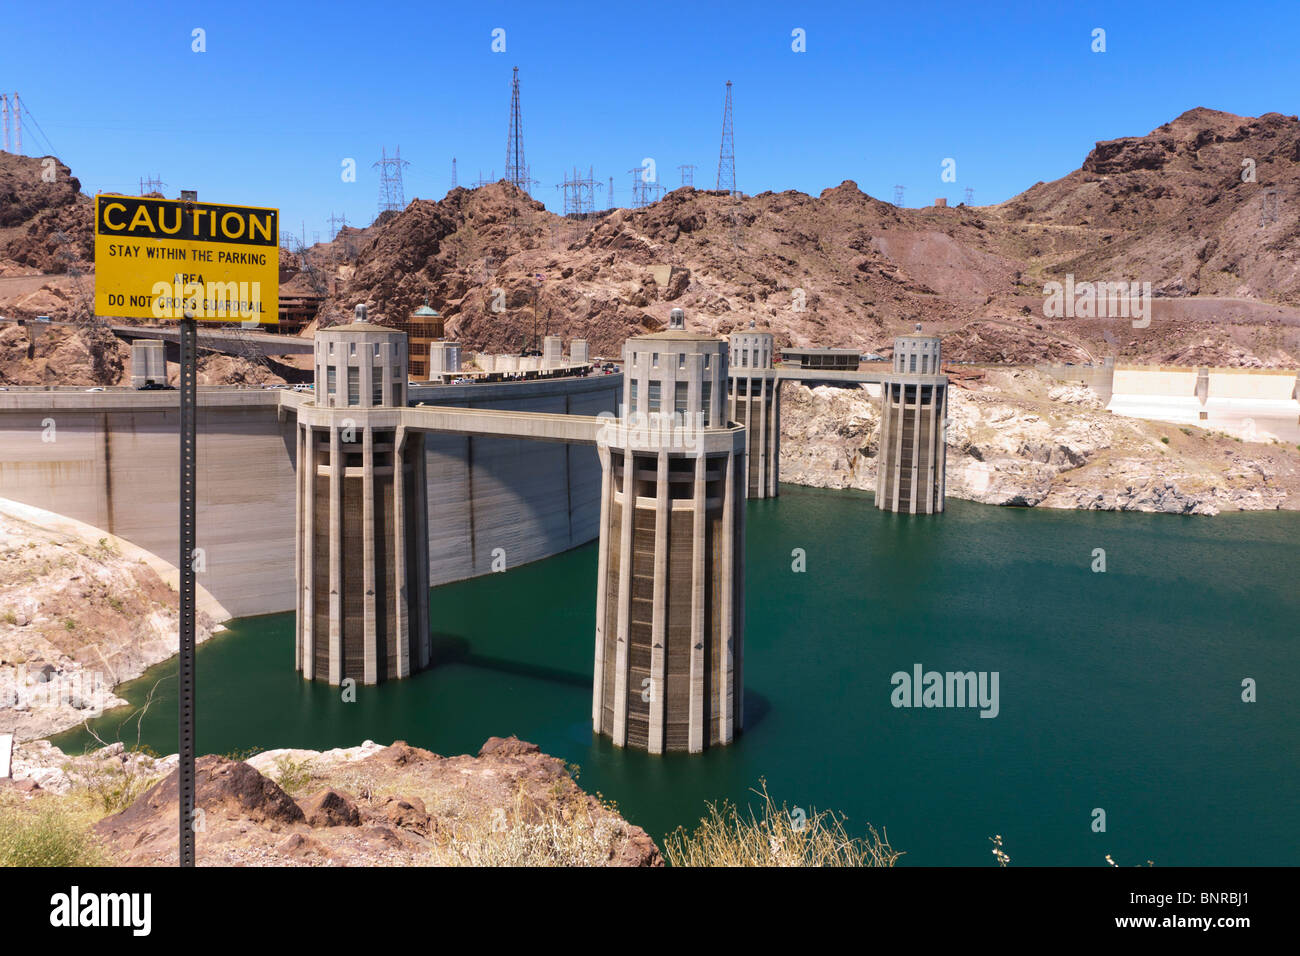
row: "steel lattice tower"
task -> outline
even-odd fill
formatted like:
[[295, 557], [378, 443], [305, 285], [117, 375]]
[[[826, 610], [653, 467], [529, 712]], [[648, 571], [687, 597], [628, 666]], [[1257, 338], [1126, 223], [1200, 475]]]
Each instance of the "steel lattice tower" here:
[[902, 207], [905, 188], [903, 185], [894, 185], [894, 205], [897, 207]]
[[736, 190], [733, 127], [732, 82], [727, 80], [723, 119], [723, 125], [717, 181], [717, 188], [733, 194]]
[[627, 171], [632, 175], [631, 198], [630, 208], [642, 208], [646, 203], [645, 198], [644, 185], [640, 177], [644, 171], [644, 167], [635, 167]]
[[452, 164], [451, 187], [453, 190], [457, 188], [457, 161], [455, 157], [453, 157]]
[[511, 111], [507, 153], [505, 179], [522, 191], [528, 192], [530, 181], [529, 173], [525, 161], [522, 140], [522, 131], [519, 90], [518, 67], [513, 67]]
[[563, 191], [564, 213], [567, 216], [572, 214], [587, 215], [595, 212], [594, 190], [604, 184], [597, 184], [594, 180], [591, 167], [586, 178], [581, 178], [575, 166], [571, 177], [566, 175], [564, 182], [555, 187]]
[[379, 206], [380, 213], [392, 210], [399, 211], [405, 210], [404, 191], [402, 176], [402, 168], [410, 163], [400, 159], [400, 145], [392, 158], [386, 157], [386, 150], [381, 150], [381, 160], [372, 165], [380, 169]]
[[681, 186], [693, 186], [693, 174], [696, 167], [690, 164], [684, 164], [678, 166], [681, 178]]

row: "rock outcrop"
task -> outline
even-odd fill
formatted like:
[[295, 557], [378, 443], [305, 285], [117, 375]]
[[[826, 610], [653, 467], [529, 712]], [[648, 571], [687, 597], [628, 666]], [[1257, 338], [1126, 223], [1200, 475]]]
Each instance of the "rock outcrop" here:
[[[1300, 456], [1293, 445], [1243, 443], [1220, 433], [1111, 415], [1089, 387], [1059, 384], [1032, 370], [989, 370], [980, 382], [950, 389], [947, 473], [947, 496], [991, 504], [1103, 510], [1125, 510], [1191, 514], [1300, 508]], [[879, 412], [866, 389], [786, 386], [782, 409], [781, 480], [818, 487], [875, 489]]]
[[[20, 741], [56, 733], [126, 702], [112, 692], [118, 684], [138, 677], [149, 667], [177, 653], [178, 595], [151, 566], [140, 561], [128, 544], [112, 537], [94, 538], [78, 532], [72, 521], [53, 529], [0, 508], [0, 732], [13, 732]], [[198, 640], [205, 640], [216, 626], [206, 613], [198, 614]]]
[[[443, 757], [400, 741], [386, 748], [367, 741], [361, 747], [330, 751], [275, 751], [242, 761], [208, 754], [196, 761], [196, 852], [200, 865], [269, 865], [273, 866], [560, 865], [662, 866], [662, 857], [650, 836], [577, 786], [563, 762], [516, 738], [491, 738], [476, 756]], [[146, 777], [164, 776], [124, 809], [97, 822], [93, 831], [116, 865], [176, 866], [177, 778], [174, 755], [161, 762], [132, 764], [123, 771]], [[15, 771], [29, 795], [44, 790], [65, 791], [82, 780], [87, 766], [123, 761], [121, 749], [71, 760], [45, 744], [21, 746]], [[41, 782], [33, 786], [28, 773], [59, 758], [64, 769], [41, 768]]]

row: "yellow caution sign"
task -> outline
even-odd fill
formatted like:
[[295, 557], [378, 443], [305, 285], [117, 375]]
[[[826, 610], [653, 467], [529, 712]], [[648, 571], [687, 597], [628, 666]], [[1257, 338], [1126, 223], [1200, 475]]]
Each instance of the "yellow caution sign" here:
[[245, 207], [143, 197], [104, 195], [95, 196], [95, 315], [147, 319], [181, 319], [187, 309], [200, 321], [237, 322], [249, 325], [278, 323], [279, 238], [277, 209]]

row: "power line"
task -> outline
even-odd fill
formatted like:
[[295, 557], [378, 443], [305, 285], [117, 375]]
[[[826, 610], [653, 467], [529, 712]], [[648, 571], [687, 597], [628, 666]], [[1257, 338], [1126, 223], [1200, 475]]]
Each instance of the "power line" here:
[[[28, 107], [24, 104], [20, 105], [22, 110], [40, 135], [49, 151], [49, 155], [57, 155], [52, 142], [44, 132], [42, 128], [35, 118]], [[15, 102], [17, 99], [17, 93], [14, 94]], [[19, 143], [21, 146], [21, 139]]]
[[48, 155], [54, 156], [58, 155], [50, 139], [25, 103], [15, 91], [12, 95], [0, 94], [0, 110], [3, 114], [4, 151], [11, 151], [10, 129], [12, 124], [16, 137], [16, 146], [11, 149], [16, 154], [23, 154], [22, 139], [23, 114], [26, 114], [29, 124], [41, 138]]

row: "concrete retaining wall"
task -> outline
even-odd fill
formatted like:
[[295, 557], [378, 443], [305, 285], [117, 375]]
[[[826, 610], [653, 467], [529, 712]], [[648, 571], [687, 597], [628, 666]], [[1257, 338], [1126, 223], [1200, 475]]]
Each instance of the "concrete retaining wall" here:
[[[1118, 366], [1115, 370], [1113, 394], [1106, 407], [1115, 414], [1221, 430], [1248, 440], [1300, 441], [1300, 403], [1296, 399], [1297, 375], [1296, 370], [1219, 368]], [[1204, 374], [1204, 394], [1198, 394], [1197, 383], [1202, 370]]]

